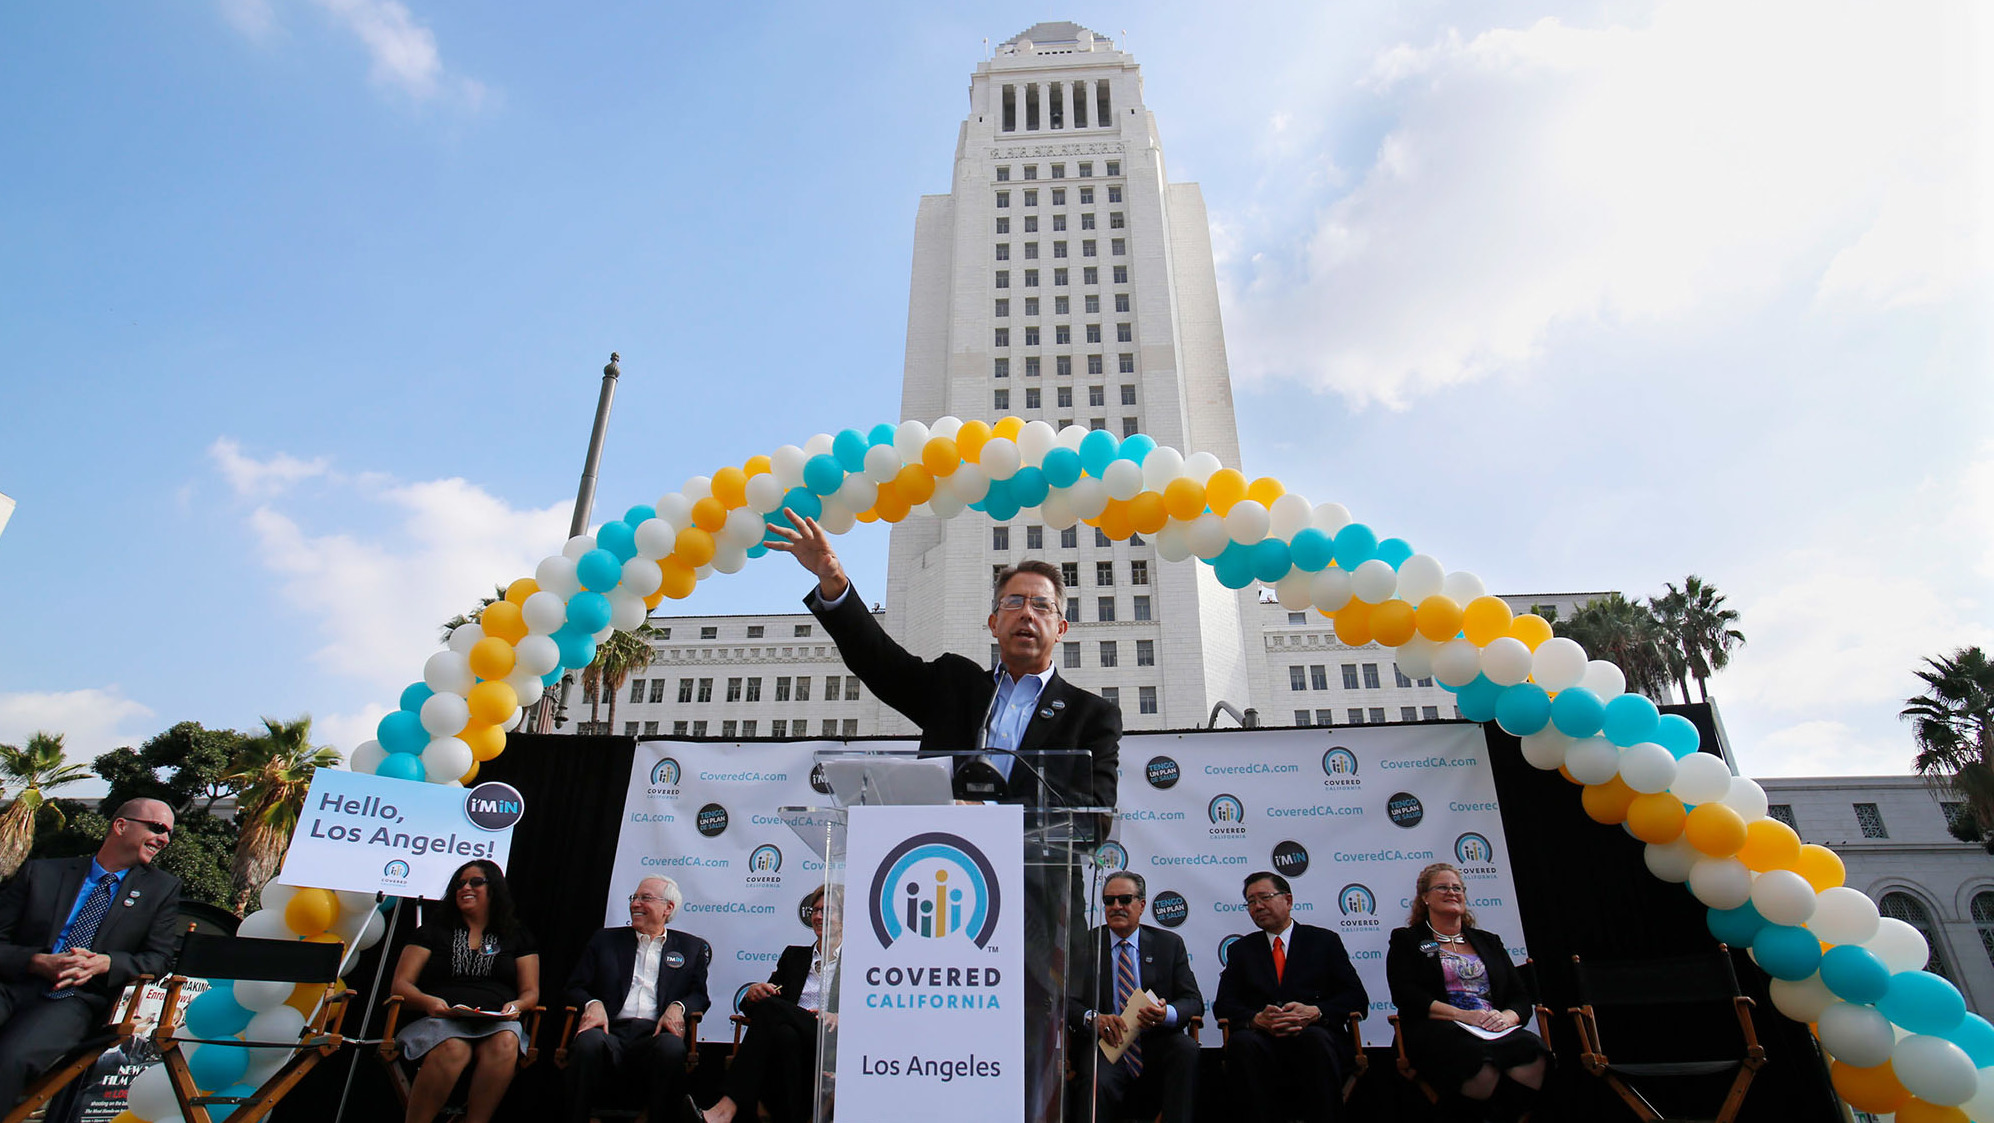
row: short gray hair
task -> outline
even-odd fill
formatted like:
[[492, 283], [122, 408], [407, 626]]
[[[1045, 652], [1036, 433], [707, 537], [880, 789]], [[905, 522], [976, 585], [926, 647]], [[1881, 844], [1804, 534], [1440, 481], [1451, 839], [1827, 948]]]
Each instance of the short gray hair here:
[[1146, 882], [1142, 875], [1129, 870], [1123, 869], [1109, 874], [1102, 883], [1104, 894], [1107, 886], [1115, 880], [1127, 880], [1133, 882], [1135, 889], [1135, 895], [1138, 899], [1146, 901]]
[[1063, 604], [1065, 587], [1062, 573], [1058, 565], [1038, 559], [1028, 559], [1002, 569], [996, 573], [992, 591], [992, 612], [996, 613], [1003, 590], [1013, 578], [1021, 574], [1032, 574], [1046, 578], [1052, 585], [1055, 604]]
[[639, 889], [645, 882], [656, 881], [662, 883], [663, 889], [660, 895], [673, 906], [674, 912], [683, 902], [683, 896], [682, 891], [674, 879], [661, 875], [651, 875], [640, 880]]

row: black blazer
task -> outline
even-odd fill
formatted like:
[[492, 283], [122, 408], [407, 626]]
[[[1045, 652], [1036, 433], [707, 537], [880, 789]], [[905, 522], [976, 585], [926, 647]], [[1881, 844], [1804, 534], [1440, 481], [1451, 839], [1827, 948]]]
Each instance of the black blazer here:
[[[983, 725], [996, 693], [995, 671], [954, 653], [923, 661], [888, 636], [853, 587], [834, 608], [825, 608], [813, 589], [804, 601], [835, 641], [846, 664], [877, 697], [921, 727], [920, 751], [923, 755], [977, 750]], [[1072, 805], [1113, 807], [1116, 802], [1118, 758], [1122, 726], [1120, 708], [1068, 682], [1055, 672], [1046, 684], [1018, 746], [1020, 754], [1041, 750], [1084, 749], [1091, 755], [1091, 767], [1079, 762], [1049, 762], [1041, 767], [1048, 784]], [[1028, 769], [1014, 766], [1010, 769], [1008, 801], [1024, 802], [1037, 784]]]
[[[1326, 929], [1297, 923], [1293, 927], [1281, 979], [1277, 983], [1268, 933], [1258, 930], [1235, 941], [1220, 976], [1212, 1011], [1217, 1017], [1227, 1019], [1235, 1028], [1247, 1025], [1265, 1006], [1299, 1002], [1322, 1009], [1324, 1023], [1344, 1023], [1351, 1013], [1367, 1014], [1369, 999], [1338, 934]], [[1354, 1049], [1346, 1034], [1332, 1033], [1347, 1063]]]
[[[1144, 1034], [1186, 1032], [1191, 1018], [1204, 1014], [1205, 1004], [1190, 966], [1184, 940], [1174, 932], [1144, 924], [1140, 926], [1137, 946], [1139, 986], [1159, 996], [1176, 1011], [1177, 1023], [1173, 1028], [1158, 1024]], [[1093, 941], [1095, 969], [1090, 973], [1085, 970], [1072, 988], [1068, 1003], [1069, 1025], [1077, 1032], [1084, 1028], [1084, 1015], [1089, 1008], [1104, 1013], [1120, 1014], [1114, 1003], [1115, 975], [1113, 961], [1115, 936], [1104, 925], [1091, 930], [1088, 939]], [[1091, 1006], [1082, 996], [1094, 995]]]
[[[178, 917], [181, 883], [177, 876], [143, 865], [133, 865], [120, 883], [110, 909], [92, 943], [92, 950], [110, 956], [110, 969], [80, 988], [80, 995], [104, 1005], [138, 974], [162, 976], [177, 953], [181, 928]], [[30, 861], [0, 891], [0, 981], [13, 982], [28, 979], [33, 955], [51, 951], [87, 878], [92, 856]]]
[[793, 1004], [799, 1002], [807, 977], [814, 950], [814, 945], [794, 945], [786, 947], [768, 981], [778, 987], [780, 998]]
[[[634, 928], [626, 926], [599, 930], [590, 939], [569, 976], [565, 992], [567, 1003], [580, 1008], [592, 999], [603, 1002], [607, 1016], [613, 1021], [627, 998], [636, 965], [637, 935]], [[707, 977], [713, 951], [704, 939], [670, 928], [660, 955], [657, 1005], [660, 1015], [670, 1003], [679, 1002], [688, 1013], [703, 1012], [708, 1008]], [[680, 965], [671, 965], [675, 955]]]
[[[1426, 951], [1420, 946], [1433, 940], [1430, 933], [1423, 925], [1419, 928], [1399, 928], [1391, 932], [1386, 963], [1387, 982], [1402, 1022], [1420, 1021], [1429, 1018], [1431, 1002], [1449, 1002], [1436, 947]], [[1532, 1001], [1501, 937], [1474, 927], [1464, 929], [1470, 946], [1488, 968], [1490, 987], [1488, 998], [1493, 1006], [1514, 1013], [1525, 1026], [1532, 1016]]]

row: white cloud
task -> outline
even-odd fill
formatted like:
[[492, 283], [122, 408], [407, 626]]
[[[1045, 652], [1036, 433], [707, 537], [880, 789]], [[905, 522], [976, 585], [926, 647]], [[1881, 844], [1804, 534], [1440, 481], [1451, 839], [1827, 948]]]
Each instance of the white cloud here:
[[331, 714], [314, 717], [312, 738], [316, 744], [335, 746], [348, 759], [356, 747], [374, 738], [380, 720], [394, 707], [386, 704], [368, 704], [357, 714]]
[[217, 5], [225, 20], [240, 33], [253, 40], [264, 41], [276, 30], [276, 14], [268, 0], [217, 0]]
[[[1941, 298], [1987, 263], [1973, 248], [1981, 218], [1971, 162], [1979, 130], [1965, 48], [1934, 52], [1934, 44], [1972, 40], [1964, 9], [1662, 3], [1645, 25], [1580, 28], [1553, 21], [1384, 50], [1360, 84], [1391, 122], [1354, 189], [1315, 209], [1302, 230], [1260, 230], [1252, 240], [1270, 251], [1222, 266], [1234, 373], [1250, 378], [1291, 377], [1362, 403], [1391, 404], [1534, 360], [1561, 326], [1594, 323], [1694, 326], [1721, 321], [1795, 289], [1849, 306], [1892, 307]], [[1310, 175], [1322, 153], [1296, 152], [1291, 180]]]
[[155, 715], [150, 707], [124, 696], [116, 685], [106, 687], [42, 693], [34, 692], [0, 693], [0, 743], [23, 746], [31, 734], [42, 731], [64, 735], [66, 760], [87, 765], [94, 756], [127, 745], [135, 745], [153, 732], [144, 723]]
[[419, 23], [405, 5], [395, 0], [314, 0], [320, 7], [361, 40], [373, 62], [372, 79], [381, 85], [398, 89], [416, 100], [428, 100], [445, 94], [458, 97], [475, 108], [487, 93], [481, 82], [446, 72], [433, 30]]
[[260, 461], [242, 454], [240, 442], [224, 437], [216, 440], [208, 449], [209, 455], [238, 495], [253, 498], [272, 497], [282, 493], [301, 480], [326, 475], [330, 466], [326, 457], [305, 461], [284, 453]]

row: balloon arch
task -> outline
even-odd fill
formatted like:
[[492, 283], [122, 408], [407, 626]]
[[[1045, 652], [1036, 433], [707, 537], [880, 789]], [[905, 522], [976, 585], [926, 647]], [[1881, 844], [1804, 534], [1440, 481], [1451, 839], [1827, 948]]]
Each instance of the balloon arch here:
[[[412, 781], [464, 784], [505, 748], [506, 733], [565, 671], [585, 667], [612, 632], [636, 630], [664, 599], [685, 599], [704, 578], [736, 572], [767, 551], [768, 526], [788, 507], [840, 535], [857, 524], [979, 511], [1002, 523], [1029, 509], [1056, 530], [1084, 522], [1118, 541], [1143, 533], [1166, 561], [1207, 563], [1228, 589], [1268, 583], [1286, 608], [1322, 612], [1343, 644], [1388, 646], [1407, 676], [1431, 676], [1456, 694], [1461, 714], [1520, 736], [1525, 760], [1577, 784], [1586, 814], [1646, 842], [1646, 866], [1708, 905], [1708, 928], [1721, 942], [1751, 949], [1783, 1014], [1811, 1025], [1832, 1060], [1832, 1082], [1851, 1106], [1908, 1120], [1994, 1120], [1994, 1025], [1970, 1012], [1953, 984], [1928, 971], [1925, 937], [1844, 884], [1843, 861], [1770, 816], [1764, 790], [1700, 748], [1695, 726], [1626, 689], [1622, 671], [1486, 592], [1482, 581], [1354, 520], [1341, 504], [1314, 505], [1270, 477], [1250, 480], [1204, 451], [1185, 455], [1152, 439], [1007, 417], [993, 424], [949, 417], [819, 435], [716, 471], [569, 542], [452, 635], [350, 761], [352, 769]], [[272, 885], [241, 928], [246, 935], [346, 942], [352, 956], [379, 938], [381, 921], [370, 896]], [[196, 999], [189, 1012], [202, 1036], [296, 1032], [290, 994], [239, 982]], [[215, 1071], [197, 1045], [202, 1087], [257, 1082], [257, 1073]]]

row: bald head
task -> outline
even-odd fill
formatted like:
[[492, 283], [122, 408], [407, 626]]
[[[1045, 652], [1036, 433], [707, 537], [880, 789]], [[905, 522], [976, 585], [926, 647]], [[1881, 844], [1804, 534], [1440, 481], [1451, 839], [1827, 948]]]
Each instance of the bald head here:
[[108, 871], [117, 871], [136, 865], [150, 865], [169, 842], [175, 822], [175, 816], [170, 806], [156, 799], [141, 798], [126, 801], [115, 811], [109, 830], [97, 856], [98, 863]]

